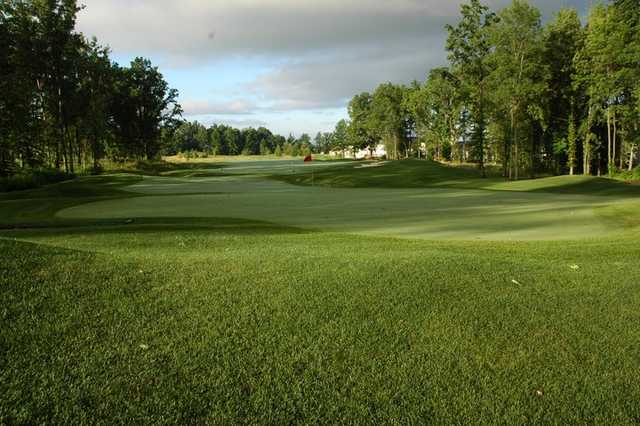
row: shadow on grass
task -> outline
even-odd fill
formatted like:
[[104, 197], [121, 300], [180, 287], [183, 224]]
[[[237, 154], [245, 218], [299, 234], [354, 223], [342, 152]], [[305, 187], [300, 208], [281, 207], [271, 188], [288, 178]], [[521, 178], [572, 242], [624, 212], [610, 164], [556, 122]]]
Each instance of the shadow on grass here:
[[71, 180], [35, 189], [0, 194], [0, 201], [57, 198], [87, 198], [117, 196], [126, 196], [128, 193], [121, 188], [140, 182], [142, 178], [141, 176], [126, 174], [111, 174], [109, 175], [104, 175], [81, 177]]
[[525, 179], [517, 181], [507, 181], [501, 177], [497, 169], [491, 169], [488, 178], [482, 178], [479, 170], [466, 166], [446, 165], [431, 161], [417, 160], [389, 161], [377, 167], [355, 167], [351, 165], [338, 166], [322, 170], [317, 170], [312, 173], [303, 173], [283, 175], [272, 175], [270, 178], [296, 185], [354, 188], [439, 188], [478, 189], [498, 191], [536, 192], [612, 196], [640, 196], [640, 185], [607, 178], [583, 176], [566, 176], [546, 177], [535, 179]]
[[146, 161], [139, 161], [132, 163], [117, 165], [108, 169], [106, 173], [125, 173], [139, 175], [158, 176], [185, 173], [187, 174], [196, 170], [220, 170], [227, 166], [222, 163], [190, 162]]
[[640, 185], [614, 179], [598, 177], [582, 177], [578, 180], [573, 180], [568, 175], [546, 179], [551, 182], [555, 180], [560, 181], [558, 184], [529, 190], [531, 192], [546, 192], [574, 194], [613, 196], [640, 196]]
[[174, 217], [170, 218], [141, 218], [119, 219], [81, 220], [65, 220], [47, 224], [36, 224], [12, 227], [0, 232], [0, 238], [24, 238], [33, 236], [56, 235], [60, 234], [69, 235], [80, 234], [84, 235], [116, 233], [154, 233], [160, 231], [197, 231], [216, 232], [239, 235], [308, 234], [316, 231], [262, 221], [233, 218], [213, 218]]
[[451, 166], [424, 160], [402, 160], [385, 162], [376, 167], [362, 167], [362, 164], [375, 164], [371, 162], [363, 162], [356, 167], [352, 164], [342, 165], [310, 173], [275, 176], [273, 178], [297, 185], [317, 185], [333, 187], [352, 187], [356, 188], [371, 187], [399, 188], [434, 187], [447, 187], [452, 186], [474, 188], [480, 188], [488, 183], [500, 182], [497, 176], [492, 173], [489, 179], [482, 179], [478, 170], [467, 166]]
[[172, 163], [164, 161], [140, 161], [138, 162], [114, 167], [104, 171], [101, 175], [82, 176], [74, 178], [59, 179], [48, 184], [40, 184], [24, 190], [2, 191], [0, 186], [0, 200], [11, 199], [20, 199], [40, 197], [71, 196], [77, 197], [82, 196], [94, 196], [111, 195], [110, 188], [131, 185], [142, 179], [143, 176], [195, 177], [209, 177], [228, 176], [222, 170], [228, 165], [220, 163]]

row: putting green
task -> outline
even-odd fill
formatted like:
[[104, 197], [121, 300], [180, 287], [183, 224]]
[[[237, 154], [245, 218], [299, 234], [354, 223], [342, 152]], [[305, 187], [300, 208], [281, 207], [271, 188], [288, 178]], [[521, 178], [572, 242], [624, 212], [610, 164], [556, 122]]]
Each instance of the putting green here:
[[[235, 218], [266, 221], [278, 224], [316, 230], [424, 239], [539, 240], [576, 239], [616, 234], [626, 230], [620, 221], [613, 220], [607, 211], [631, 209], [637, 199], [582, 195], [444, 188], [338, 188], [297, 186], [262, 177], [270, 171], [277, 173], [295, 173], [301, 167], [289, 162], [266, 162], [258, 164], [235, 164], [225, 169], [225, 176], [200, 178], [147, 177], [126, 189], [141, 196], [95, 202], [68, 208], [57, 213], [59, 217], [70, 219], [151, 218], [162, 217], [197, 218]], [[321, 163], [311, 167], [328, 167]]]

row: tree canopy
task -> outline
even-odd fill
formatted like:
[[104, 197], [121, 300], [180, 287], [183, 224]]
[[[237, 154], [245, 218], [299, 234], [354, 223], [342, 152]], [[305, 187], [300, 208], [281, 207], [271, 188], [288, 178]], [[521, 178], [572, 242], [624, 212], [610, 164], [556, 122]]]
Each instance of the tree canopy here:
[[356, 95], [349, 104], [351, 144], [355, 147], [372, 146], [379, 141], [386, 142], [388, 157], [424, 156], [440, 161], [471, 161], [484, 171], [486, 163], [501, 165], [505, 177], [515, 179], [540, 173], [618, 173], [623, 170], [632, 170], [637, 164], [640, 139], [640, 8], [636, 0], [617, 0], [593, 6], [584, 25], [575, 9], [562, 8], [543, 26], [540, 10], [524, 0], [514, 0], [501, 10], [493, 11], [478, 0], [461, 4], [459, 23], [446, 26], [449, 65], [428, 71], [424, 82], [415, 82], [409, 87], [388, 83], [381, 84], [371, 95], [364, 93]]

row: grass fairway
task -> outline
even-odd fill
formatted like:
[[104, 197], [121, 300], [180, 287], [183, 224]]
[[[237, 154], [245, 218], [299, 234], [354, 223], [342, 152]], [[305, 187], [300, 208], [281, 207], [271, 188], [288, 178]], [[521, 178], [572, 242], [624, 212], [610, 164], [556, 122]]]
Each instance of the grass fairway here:
[[[367, 163], [321, 163], [306, 167], [289, 160], [190, 165], [149, 177], [125, 175], [87, 179], [0, 197], [0, 295], [0, 423], [8, 423], [400, 423], [583, 423], [634, 424], [640, 421], [640, 255], [640, 200], [634, 187], [597, 180], [555, 179], [508, 184], [425, 163], [392, 163], [375, 168], [355, 168]], [[383, 188], [375, 173], [393, 172], [412, 183]]]

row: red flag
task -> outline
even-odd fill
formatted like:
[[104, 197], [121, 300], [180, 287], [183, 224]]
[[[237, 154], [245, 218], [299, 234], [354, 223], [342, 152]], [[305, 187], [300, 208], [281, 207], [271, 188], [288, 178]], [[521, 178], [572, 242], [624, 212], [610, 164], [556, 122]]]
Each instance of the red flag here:
[[309, 155], [304, 158], [304, 162], [311, 162], [313, 161], [312, 156], [313, 155]]

